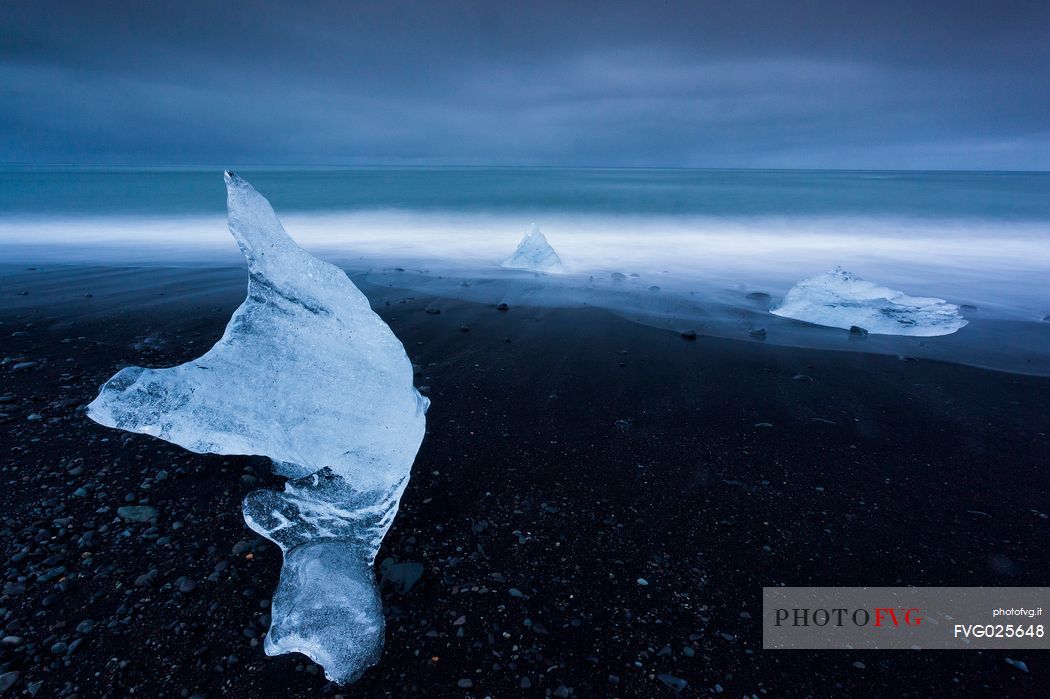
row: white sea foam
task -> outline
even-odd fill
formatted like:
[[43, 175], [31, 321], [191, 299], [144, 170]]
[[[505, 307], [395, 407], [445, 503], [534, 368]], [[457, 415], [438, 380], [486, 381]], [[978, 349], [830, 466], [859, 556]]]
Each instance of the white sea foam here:
[[[955, 288], [977, 289], [1028, 274], [1050, 274], [1050, 229], [1038, 223], [927, 219], [611, 216], [550, 212], [537, 222], [544, 228], [558, 231], [558, 254], [567, 272], [588, 273], [610, 270], [657, 274], [667, 272], [719, 283], [788, 287], [799, 279], [841, 263], [868, 277], [930, 295], [955, 293]], [[423, 264], [435, 269], [483, 270], [495, 268], [519, 242], [520, 230], [530, 219], [523, 215], [432, 212], [361, 211], [329, 213], [293, 213], [282, 216], [304, 248], [345, 264]], [[110, 264], [235, 264], [237, 251], [223, 234], [224, 221], [218, 216], [53, 218], [0, 217], [0, 244], [7, 260], [92, 262]], [[934, 291], [942, 280], [957, 287], [945, 292]]]

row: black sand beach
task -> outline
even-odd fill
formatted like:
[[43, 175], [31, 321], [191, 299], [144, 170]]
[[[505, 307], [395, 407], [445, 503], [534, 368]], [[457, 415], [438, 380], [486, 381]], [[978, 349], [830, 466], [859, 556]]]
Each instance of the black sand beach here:
[[[386, 645], [381, 662], [354, 685], [340, 689], [303, 656], [265, 657], [261, 645], [281, 561], [278, 549], [246, 529], [239, 504], [247, 491], [280, 484], [263, 459], [196, 455], [155, 439], [101, 428], [81, 411], [119, 366], [170, 366], [202, 354], [219, 336], [244, 293], [244, 271], [5, 267], [0, 272], [0, 415], [4, 576], [0, 670], [13, 682], [5, 697], [27, 691], [37, 697], [578, 696], [1046, 696], [1046, 657], [1033, 652], [762, 651], [760, 620], [763, 585], [1041, 585], [1050, 575], [1048, 468], [1050, 380], [890, 356], [776, 347], [757, 340], [689, 339], [590, 309], [558, 310], [467, 303], [361, 284], [420, 370], [416, 383], [432, 398], [427, 433], [398, 516], [378, 558], [423, 563], [424, 577], [404, 595], [385, 585]], [[126, 504], [155, 508], [155, 522], [127, 522], [116, 514]], [[1029, 673], [1006, 661], [1023, 660]]]

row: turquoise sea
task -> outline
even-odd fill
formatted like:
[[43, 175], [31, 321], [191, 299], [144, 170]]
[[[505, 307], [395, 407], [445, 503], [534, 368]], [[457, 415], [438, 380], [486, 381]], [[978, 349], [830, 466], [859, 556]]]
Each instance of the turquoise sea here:
[[[609, 215], [752, 216], [881, 216], [1050, 222], [1050, 172], [964, 172], [745, 170], [496, 168], [376, 168], [351, 169], [252, 169], [236, 170], [267, 194], [277, 211], [353, 211], [376, 210], [525, 213], [536, 215], [553, 211]], [[186, 215], [220, 213], [224, 210], [222, 167], [201, 169], [67, 168], [60, 167], [0, 168], [0, 215]]]

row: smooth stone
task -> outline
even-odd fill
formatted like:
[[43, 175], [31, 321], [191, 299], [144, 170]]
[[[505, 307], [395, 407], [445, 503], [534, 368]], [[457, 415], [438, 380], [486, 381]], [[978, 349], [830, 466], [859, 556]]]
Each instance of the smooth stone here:
[[148, 506], [123, 506], [117, 509], [117, 515], [126, 521], [133, 522], [148, 522], [157, 518], [158, 514], [157, 510]]
[[17, 683], [20, 679], [21, 673], [17, 671], [11, 671], [0, 675], [0, 693], [5, 692]]
[[682, 692], [688, 685], [687, 681], [670, 674], [663, 673], [658, 675], [657, 674], [657, 679], [662, 683], [676, 692]]

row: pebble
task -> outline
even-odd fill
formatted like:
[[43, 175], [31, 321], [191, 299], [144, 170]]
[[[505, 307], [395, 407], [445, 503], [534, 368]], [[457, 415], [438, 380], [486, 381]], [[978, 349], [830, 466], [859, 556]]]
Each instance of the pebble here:
[[381, 565], [381, 581], [390, 584], [398, 595], [407, 594], [423, 576], [424, 566], [417, 562], [409, 562], [397, 563], [391, 558], [386, 558]]
[[21, 673], [17, 671], [5, 672], [7, 673], [0, 674], [0, 693], [5, 692], [16, 684], [19, 680], [21, 676]]
[[126, 521], [133, 522], [146, 522], [157, 519], [158, 514], [157, 510], [148, 506], [123, 506], [117, 509], [117, 515]]
[[657, 675], [657, 679], [662, 683], [668, 687], [679, 693], [683, 691], [688, 685], [687, 681], [683, 679], [667, 673], [662, 673]]
[[1005, 660], [1006, 663], [1026, 673], [1030, 672], [1025, 662], [1007, 657]]

